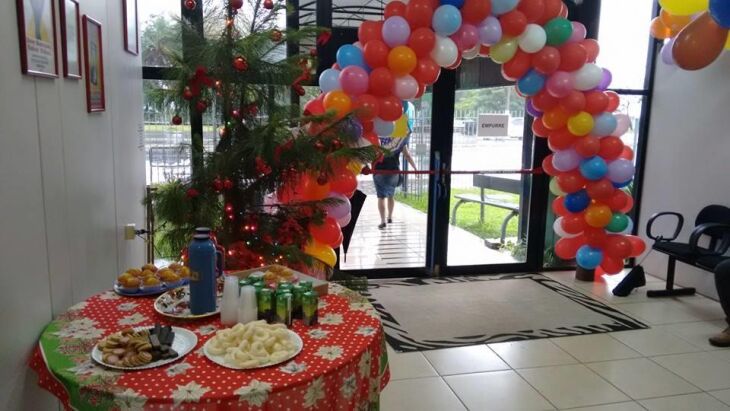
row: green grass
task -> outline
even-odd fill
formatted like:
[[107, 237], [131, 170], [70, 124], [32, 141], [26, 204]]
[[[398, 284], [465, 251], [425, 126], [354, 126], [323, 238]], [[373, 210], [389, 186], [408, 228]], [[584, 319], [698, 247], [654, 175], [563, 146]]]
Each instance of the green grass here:
[[[510, 211], [491, 206], [485, 206], [484, 218], [484, 222], [480, 223], [479, 219], [480, 215], [480, 206], [476, 203], [465, 203], [460, 206], [457, 212], [455, 225], [482, 238], [494, 239], [498, 239], [500, 236], [501, 225], [504, 219]], [[402, 192], [398, 192], [395, 197], [397, 201], [408, 205], [427, 214], [428, 197], [425, 195], [418, 197], [410, 195], [407, 198]], [[485, 195], [498, 195], [501, 200], [518, 204], [520, 196], [492, 190], [485, 190]], [[449, 218], [451, 218], [451, 212], [457, 201], [454, 196], [458, 194], [479, 194], [479, 189], [452, 189], [451, 194]], [[518, 217], [513, 217], [508, 225], [506, 233], [508, 238], [517, 236], [518, 222]]]
[[[170, 132], [179, 131], [179, 127], [185, 127], [183, 126], [178, 126], [163, 124], [144, 124], [144, 132]], [[210, 125], [203, 125], [203, 132], [210, 132], [214, 131], [214, 127]], [[188, 127], [190, 126], [185, 126]]]

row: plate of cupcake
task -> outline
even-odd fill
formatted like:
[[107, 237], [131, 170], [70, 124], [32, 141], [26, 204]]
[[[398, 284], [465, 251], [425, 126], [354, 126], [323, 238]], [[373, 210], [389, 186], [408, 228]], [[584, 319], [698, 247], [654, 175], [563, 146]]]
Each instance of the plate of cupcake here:
[[159, 269], [153, 264], [146, 264], [140, 268], [131, 268], [127, 270], [118, 277], [114, 284], [114, 291], [120, 295], [133, 297], [142, 296], [158, 295], [175, 288], [183, 286], [189, 283], [190, 272], [189, 268], [179, 263], [171, 263], [169, 266]]

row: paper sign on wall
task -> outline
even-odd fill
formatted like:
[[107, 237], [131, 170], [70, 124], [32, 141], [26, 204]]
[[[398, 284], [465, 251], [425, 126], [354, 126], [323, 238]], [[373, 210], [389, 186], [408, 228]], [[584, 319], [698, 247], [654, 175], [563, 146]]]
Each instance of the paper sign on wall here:
[[477, 135], [483, 137], [504, 137], [508, 136], [509, 115], [505, 114], [478, 114], [478, 122]]

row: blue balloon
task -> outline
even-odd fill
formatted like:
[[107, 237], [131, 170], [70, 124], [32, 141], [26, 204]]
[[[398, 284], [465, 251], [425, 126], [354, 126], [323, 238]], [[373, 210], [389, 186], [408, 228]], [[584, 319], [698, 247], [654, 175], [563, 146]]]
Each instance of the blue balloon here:
[[543, 88], [545, 84], [545, 77], [539, 73], [535, 70], [531, 70], [518, 80], [517, 85], [520, 92], [525, 95], [530, 96], [534, 95], [540, 92]]
[[617, 120], [613, 114], [606, 112], [594, 117], [594, 126], [590, 134], [594, 136], [601, 137], [608, 136], [616, 129], [617, 125]]
[[588, 159], [582, 161], [580, 165], [580, 172], [586, 179], [594, 181], [603, 178], [608, 172], [608, 166], [603, 158], [595, 156]]
[[336, 54], [337, 63], [341, 69], [353, 65], [358, 66], [364, 68], [366, 67], [362, 50], [355, 46], [350, 44], [340, 46]]
[[589, 270], [594, 269], [602, 263], [603, 259], [603, 253], [601, 249], [593, 248], [587, 245], [582, 245], [578, 250], [576, 254], [576, 261], [579, 266], [585, 269]]
[[520, 0], [492, 0], [492, 14], [497, 15], [504, 14], [514, 9], [518, 4]]
[[339, 79], [340, 71], [335, 69], [330, 68], [325, 70], [320, 74], [319, 81], [319, 86], [323, 93], [325, 93], [336, 90], [341, 90], [341, 85]]
[[633, 179], [630, 179], [624, 182], [616, 183], [615, 182], [611, 184], [616, 188], [622, 188], [626, 187], [632, 183]]
[[465, 1], [466, 0], [441, 0], [440, 3], [440, 4], [445, 5], [450, 5], [460, 8], [462, 7]]
[[574, 193], [567, 194], [564, 199], [564, 205], [567, 210], [573, 213], [577, 213], [583, 211], [590, 205], [591, 199], [585, 190], [583, 189]]
[[709, 7], [710, 14], [717, 24], [725, 28], [730, 29], [730, 1], [726, 0], [710, 0]]
[[432, 27], [436, 33], [442, 36], [449, 36], [455, 33], [460, 27], [462, 23], [462, 18], [459, 9], [452, 5], [440, 5], [435, 11], [432, 18]]

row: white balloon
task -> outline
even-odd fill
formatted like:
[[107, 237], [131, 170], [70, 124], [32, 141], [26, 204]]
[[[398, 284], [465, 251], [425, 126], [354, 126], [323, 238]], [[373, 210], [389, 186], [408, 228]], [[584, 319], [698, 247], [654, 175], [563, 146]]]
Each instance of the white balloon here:
[[518, 45], [524, 52], [532, 54], [541, 50], [546, 44], [546, 32], [542, 27], [536, 24], [528, 24], [525, 30], [519, 39]]
[[617, 121], [617, 125], [615, 130], [611, 134], [611, 135], [619, 137], [623, 136], [629, 129], [631, 124], [631, 121], [629, 116], [625, 114], [616, 114], [615, 117]]
[[559, 237], [564, 238], [573, 238], [578, 236], [582, 233], [575, 234], [571, 234], [564, 231], [561, 225], [564, 217], [560, 217], [554, 221], [553, 226], [553, 230]]
[[458, 56], [458, 49], [455, 43], [450, 38], [438, 35], [436, 35], [435, 45], [430, 55], [433, 60], [440, 66], [446, 68], [456, 63]]
[[394, 95], [403, 100], [407, 100], [415, 98], [418, 93], [419, 85], [418, 87], [418, 82], [415, 78], [410, 75], [404, 75], [395, 79]]
[[603, 76], [603, 72], [602, 68], [592, 63], [587, 63], [582, 68], [575, 72], [575, 82], [574, 86], [576, 90], [585, 91], [596, 88], [600, 83]]
[[469, 60], [473, 59], [479, 56], [479, 54], [480, 46], [478, 45], [473, 48], [468, 50], [463, 51], [462, 56], [464, 59]]

